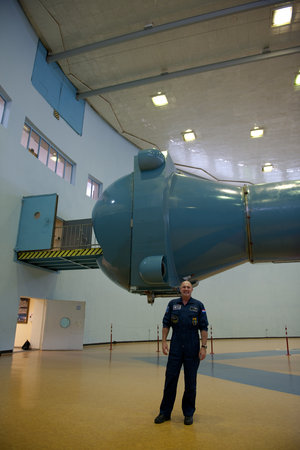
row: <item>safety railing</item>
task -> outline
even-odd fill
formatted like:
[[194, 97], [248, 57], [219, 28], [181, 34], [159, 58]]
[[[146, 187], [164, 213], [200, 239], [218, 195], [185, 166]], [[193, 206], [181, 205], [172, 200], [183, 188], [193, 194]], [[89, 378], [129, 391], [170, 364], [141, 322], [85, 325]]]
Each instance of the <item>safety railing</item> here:
[[92, 223], [79, 223], [81, 224], [67, 225], [56, 227], [55, 226], [54, 233], [53, 245], [52, 249], [61, 249], [63, 250], [79, 248], [94, 248], [101, 247], [97, 241], [93, 230]]

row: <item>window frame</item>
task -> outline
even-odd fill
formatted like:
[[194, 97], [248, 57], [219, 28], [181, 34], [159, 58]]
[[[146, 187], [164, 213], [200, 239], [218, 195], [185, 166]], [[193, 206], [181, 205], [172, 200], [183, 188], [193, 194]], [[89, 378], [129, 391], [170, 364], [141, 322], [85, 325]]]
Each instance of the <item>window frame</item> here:
[[3, 107], [2, 112], [0, 118], [0, 122], [1, 126], [3, 124], [3, 120], [5, 115], [6, 105], [7, 107], [7, 102], [3, 95], [2, 95], [0, 91], [0, 99], [4, 100], [3, 101]]
[[[54, 173], [61, 178], [67, 180], [70, 184], [74, 184], [74, 176], [75, 168], [76, 164], [53, 144], [52, 144], [50, 140], [33, 125], [31, 123], [28, 119], [25, 119], [22, 132], [21, 141], [21, 145], [25, 148], [37, 158], [44, 165], [50, 170]], [[46, 143], [48, 146], [46, 162], [39, 158], [41, 145], [42, 142]], [[35, 133], [38, 137], [37, 153], [36, 154], [34, 148], [30, 149], [30, 146], [32, 133]], [[29, 130], [26, 146], [22, 143], [23, 133], [26, 126]], [[55, 152], [56, 156], [55, 165], [53, 164], [54, 170], [49, 166], [49, 162], [51, 158], [51, 149], [54, 155]], [[63, 163], [63, 168], [62, 175], [57, 171], [58, 163], [59, 158]], [[66, 168], [67, 164], [71, 168], [71, 172], [70, 176], [66, 176], [67, 173]], [[46, 151], [45, 147], [41, 147]]]
[[0, 97], [3, 99], [4, 103], [2, 114], [0, 118], [0, 125], [4, 126], [7, 129], [10, 112], [12, 100], [11, 99], [4, 90], [0, 84]]
[[[88, 177], [86, 191], [86, 196], [92, 199], [93, 200], [98, 200], [100, 197], [102, 193], [103, 189], [103, 183], [99, 180], [89, 174]], [[93, 186], [97, 186], [98, 190], [98, 195], [97, 197], [93, 197]], [[88, 189], [88, 183], [92, 184], [91, 185], [90, 190], [90, 196], [87, 191]]]

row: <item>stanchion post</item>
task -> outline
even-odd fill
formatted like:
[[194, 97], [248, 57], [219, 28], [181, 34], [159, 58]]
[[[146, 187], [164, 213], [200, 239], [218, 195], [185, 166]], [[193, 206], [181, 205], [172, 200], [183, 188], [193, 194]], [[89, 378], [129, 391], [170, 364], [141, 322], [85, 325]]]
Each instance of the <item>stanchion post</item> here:
[[113, 325], [111, 323], [110, 334], [110, 350], [112, 350], [112, 329]]
[[157, 325], [157, 353], [159, 353], [160, 352], [159, 347], [159, 325]]
[[286, 341], [287, 351], [286, 355], [289, 356], [290, 356], [289, 348], [288, 337], [287, 330], [287, 326], [285, 327], [285, 331]]
[[212, 330], [212, 326], [210, 326], [210, 335], [211, 349], [210, 354], [213, 355], [214, 355], [213, 348], [213, 337]]

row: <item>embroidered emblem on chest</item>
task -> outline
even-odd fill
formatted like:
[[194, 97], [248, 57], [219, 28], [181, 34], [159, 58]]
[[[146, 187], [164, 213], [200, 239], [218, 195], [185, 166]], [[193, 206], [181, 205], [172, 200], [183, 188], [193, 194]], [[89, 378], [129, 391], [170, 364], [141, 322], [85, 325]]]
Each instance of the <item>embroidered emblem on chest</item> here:
[[180, 310], [181, 309], [181, 305], [179, 304], [175, 304], [173, 307], [174, 312], [176, 310]]
[[190, 306], [190, 311], [194, 312], [198, 312], [198, 308], [195, 306]]
[[195, 317], [193, 317], [192, 320], [192, 325], [195, 326], [198, 324], [198, 319]]

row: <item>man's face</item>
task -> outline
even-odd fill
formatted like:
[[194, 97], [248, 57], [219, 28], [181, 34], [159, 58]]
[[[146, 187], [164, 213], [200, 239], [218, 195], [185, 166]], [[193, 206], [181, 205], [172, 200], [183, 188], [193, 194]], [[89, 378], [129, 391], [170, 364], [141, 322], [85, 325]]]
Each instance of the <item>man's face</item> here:
[[187, 281], [184, 281], [180, 286], [180, 292], [182, 296], [182, 297], [186, 298], [190, 298], [191, 294], [193, 289], [191, 283]]

